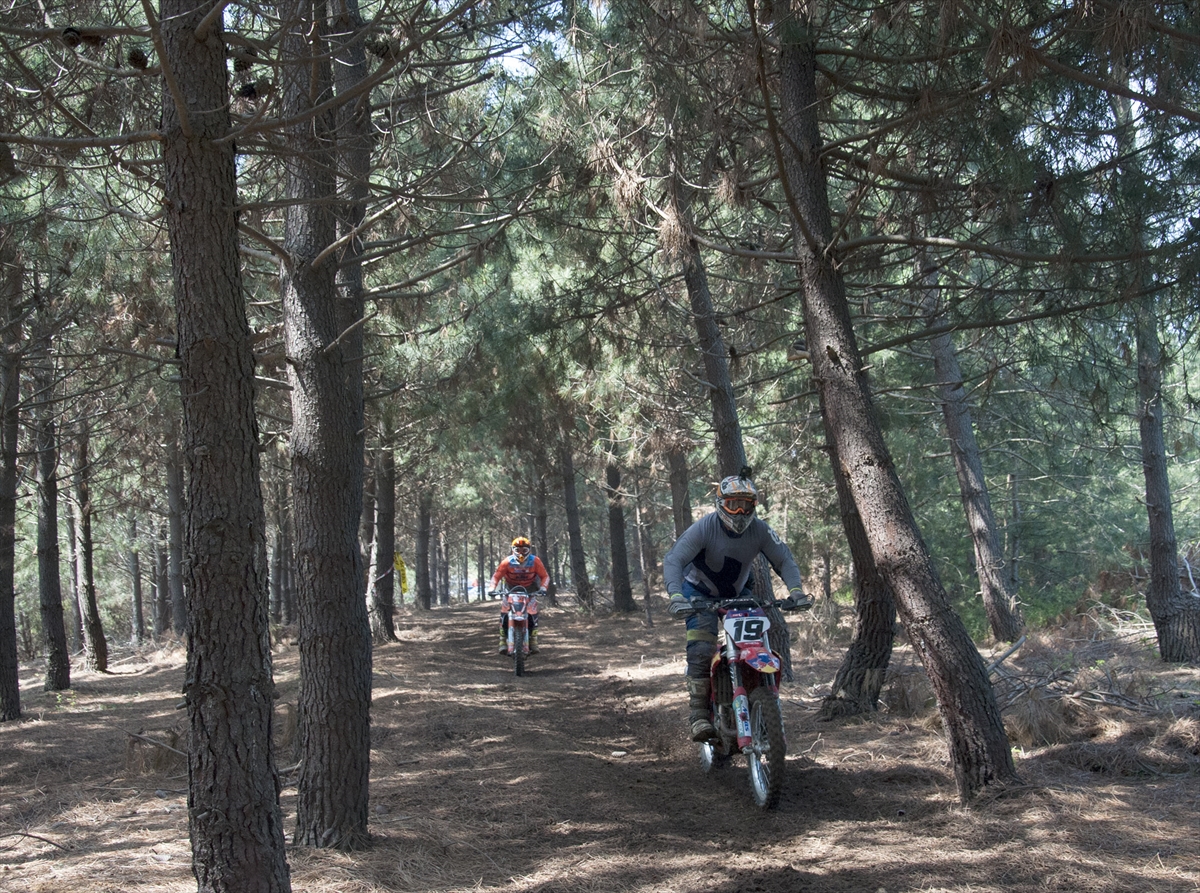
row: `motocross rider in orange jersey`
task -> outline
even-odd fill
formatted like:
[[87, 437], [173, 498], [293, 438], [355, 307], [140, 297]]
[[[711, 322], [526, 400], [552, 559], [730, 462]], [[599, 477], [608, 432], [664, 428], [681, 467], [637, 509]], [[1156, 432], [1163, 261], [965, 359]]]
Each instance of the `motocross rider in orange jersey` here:
[[[530, 595], [527, 611], [530, 619], [529, 653], [537, 653], [537, 632], [538, 610], [537, 595], [545, 593], [549, 582], [549, 575], [539, 557], [533, 554], [530, 540], [522, 535], [512, 540], [512, 555], [501, 561], [491, 581], [491, 591], [495, 592], [504, 581], [510, 589], [521, 585]], [[502, 597], [501, 602], [500, 637], [499, 653], [507, 653], [508, 603]]]
[[687, 617], [686, 674], [690, 711], [689, 722], [692, 741], [704, 742], [716, 734], [709, 715], [710, 666], [717, 644], [718, 616], [708, 605], [709, 600], [752, 596], [750, 575], [753, 562], [761, 553], [788, 587], [789, 597], [784, 604], [793, 609], [811, 606], [811, 598], [804, 593], [801, 573], [788, 547], [766, 522], [756, 517], [757, 491], [745, 468], [742, 475], [725, 477], [719, 484], [715, 512], [696, 521], [678, 539], [663, 560], [664, 581], [670, 598], [668, 610], [672, 615]]

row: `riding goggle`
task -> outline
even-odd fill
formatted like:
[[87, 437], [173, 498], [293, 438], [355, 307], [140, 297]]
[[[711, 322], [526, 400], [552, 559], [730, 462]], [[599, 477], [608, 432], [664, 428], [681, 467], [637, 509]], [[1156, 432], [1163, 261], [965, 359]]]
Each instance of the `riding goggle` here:
[[755, 511], [756, 503], [754, 499], [743, 497], [728, 497], [723, 500], [723, 506], [725, 511], [730, 514], [737, 515], [751, 514]]
[[515, 552], [523, 557], [529, 554], [530, 550], [530, 546], [517, 546], [513, 548]]

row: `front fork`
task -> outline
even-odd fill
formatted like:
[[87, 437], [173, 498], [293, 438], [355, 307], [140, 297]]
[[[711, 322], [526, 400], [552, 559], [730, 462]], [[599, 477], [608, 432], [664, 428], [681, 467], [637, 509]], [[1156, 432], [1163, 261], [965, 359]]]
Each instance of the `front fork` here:
[[[522, 629], [528, 629], [528, 620], [515, 621], [510, 617], [508, 628], [507, 648], [510, 654], [514, 653], [517, 639], [517, 630], [518, 626]], [[529, 653], [529, 639], [527, 633], [521, 636], [523, 640], [523, 649], [524, 653]]]

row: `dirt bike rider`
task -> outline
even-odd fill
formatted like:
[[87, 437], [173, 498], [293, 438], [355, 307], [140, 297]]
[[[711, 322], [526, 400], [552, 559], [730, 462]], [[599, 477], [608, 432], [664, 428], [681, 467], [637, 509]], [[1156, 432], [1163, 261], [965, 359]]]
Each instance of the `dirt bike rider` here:
[[[512, 539], [512, 555], [502, 560], [492, 578], [489, 594], [494, 594], [503, 581], [510, 589], [521, 585], [530, 595], [527, 611], [530, 620], [529, 651], [534, 654], [538, 651], [537, 644], [538, 608], [537, 595], [544, 595], [549, 584], [549, 575], [539, 557], [533, 554], [530, 540], [523, 535]], [[500, 636], [499, 653], [507, 653], [508, 612], [509, 608], [507, 600], [501, 598]]]
[[804, 593], [800, 571], [788, 547], [766, 522], [755, 516], [758, 494], [750, 478], [750, 469], [744, 467], [742, 475], [725, 477], [719, 484], [715, 511], [692, 524], [678, 539], [663, 560], [663, 574], [669, 598], [669, 613], [686, 616], [687, 636], [686, 652], [690, 734], [693, 741], [703, 742], [716, 735], [709, 713], [710, 689], [710, 665], [717, 646], [718, 616], [714, 610], [694, 609], [691, 600], [725, 599], [752, 595], [750, 575], [755, 558], [761, 553], [788, 587], [789, 597], [785, 603], [788, 608], [811, 607], [812, 599]]

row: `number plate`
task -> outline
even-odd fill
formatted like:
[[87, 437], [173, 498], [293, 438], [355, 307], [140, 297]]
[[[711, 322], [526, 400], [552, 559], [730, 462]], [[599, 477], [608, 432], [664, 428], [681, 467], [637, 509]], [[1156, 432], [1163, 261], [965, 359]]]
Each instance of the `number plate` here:
[[770, 622], [767, 617], [759, 615], [757, 616], [727, 616], [724, 620], [724, 628], [727, 638], [736, 644], [763, 642], [770, 627]]

